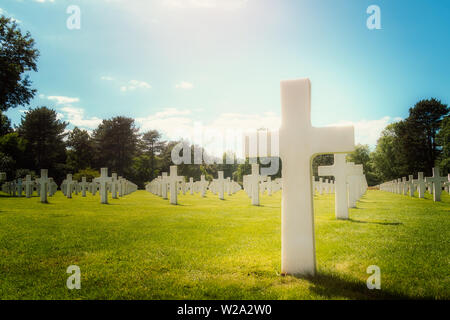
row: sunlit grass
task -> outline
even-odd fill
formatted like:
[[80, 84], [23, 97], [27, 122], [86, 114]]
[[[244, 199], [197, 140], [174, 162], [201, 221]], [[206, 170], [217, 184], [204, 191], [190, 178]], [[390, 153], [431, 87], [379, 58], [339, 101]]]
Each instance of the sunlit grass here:
[[[427, 199], [419, 199], [377, 191], [369, 191], [351, 212], [351, 221], [335, 220], [333, 196], [315, 196], [316, 240], [318, 275], [313, 278], [280, 277], [280, 194], [262, 197], [262, 207], [253, 207], [243, 191], [222, 201], [210, 193], [205, 200], [198, 195], [179, 196], [180, 205], [172, 206], [168, 202], [141, 190], [118, 200], [110, 200], [110, 205], [101, 205], [98, 196], [66, 198], [59, 192], [46, 204], [40, 204], [38, 199], [0, 197], [0, 299], [297, 299], [450, 298], [450, 217], [450, 197], [444, 193], [442, 203], [434, 203], [427, 193]], [[82, 275], [81, 290], [70, 291], [66, 287], [68, 265], [79, 265]], [[368, 290], [366, 286], [367, 275], [366, 270], [369, 265], [378, 265], [381, 269], [381, 290]]]

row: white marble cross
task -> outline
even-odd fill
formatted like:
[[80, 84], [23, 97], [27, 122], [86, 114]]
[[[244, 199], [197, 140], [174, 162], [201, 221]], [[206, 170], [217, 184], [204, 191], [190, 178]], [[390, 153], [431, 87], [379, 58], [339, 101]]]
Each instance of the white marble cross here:
[[112, 183], [112, 178], [108, 176], [108, 168], [101, 168], [101, 175], [99, 178], [95, 178], [94, 181], [99, 183], [100, 189], [101, 204], [108, 204], [108, 183]]
[[68, 199], [72, 198], [72, 194], [73, 190], [74, 182], [72, 179], [72, 174], [67, 174], [66, 183], [66, 195]]
[[27, 175], [26, 177], [25, 184], [25, 192], [26, 198], [31, 198], [33, 191], [34, 181], [31, 180], [31, 175]]
[[47, 195], [49, 179], [48, 178], [48, 170], [46, 169], [41, 169], [41, 175], [39, 179], [38, 180], [40, 187], [40, 199], [41, 203], [47, 203]]
[[200, 185], [201, 195], [203, 197], [205, 197], [207, 189], [208, 188], [209, 182], [205, 180], [205, 175], [201, 175]]
[[224, 200], [225, 183], [226, 181], [224, 178], [224, 172], [222, 171], [218, 171], [218, 179], [215, 179], [216, 184], [219, 197], [220, 200]]
[[58, 187], [56, 183], [54, 182], [53, 178], [49, 178], [48, 188], [49, 192], [49, 196], [52, 197], [57, 191], [57, 187]]
[[86, 177], [82, 177], [82, 180], [80, 184], [81, 187], [82, 197], [86, 197], [86, 192], [88, 188], [88, 185]]
[[18, 197], [22, 197], [23, 189], [23, 184], [22, 179], [19, 178], [17, 181], [17, 187]]
[[321, 176], [333, 176], [335, 179], [335, 215], [337, 219], [348, 219], [349, 217], [348, 207], [347, 188], [347, 178], [351, 173], [350, 167], [346, 162], [345, 157], [346, 159], [346, 154], [334, 154], [334, 164], [331, 166], [318, 166], [318, 174]]
[[260, 196], [259, 198], [260, 192], [260, 179], [259, 164], [252, 163], [254, 164], [251, 165], [252, 171], [251, 175], [248, 176], [248, 185], [250, 189], [252, 202], [252, 205], [257, 206], [261, 205], [260, 204]]
[[283, 187], [282, 200], [282, 273], [287, 274], [314, 275], [316, 270], [314, 228], [313, 211], [311, 160], [314, 155], [329, 153], [351, 153], [354, 149], [354, 127], [330, 127], [320, 128], [312, 127], [311, 120], [311, 85], [309, 79], [281, 81], [282, 124], [279, 132], [280, 146], [280, 155], [282, 162]]
[[168, 173], [163, 171], [162, 176], [160, 179], [160, 187], [159, 185], [160, 193], [162, 194], [160, 194], [163, 199], [166, 200], [169, 198], [167, 197], [168, 191], [168, 185], [167, 187], [168, 181]]
[[414, 197], [415, 187], [414, 182], [413, 175], [409, 175], [409, 179], [406, 183], [406, 189], [409, 190], [409, 195], [410, 197]]
[[228, 195], [229, 196], [233, 195], [232, 194], [231, 182], [231, 178], [229, 177], [226, 178], [226, 184], [225, 182], [226, 187], [227, 188], [225, 188]]
[[193, 195], [194, 193], [194, 179], [191, 177], [190, 176], [189, 183], [188, 182], [187, 186], [190, 192], [190, 195]]
[[178, 176], [177, 171], [177, 166], [170, 166], [170, 177], [169, 175], [168, 180], [170, 187], [170, 202], [173, 206], [178, 204], [177, 200], [178, 190], [178, 182], [182, 181], [184, 179], [182, 176]]
[[428, 177], [425, 179], [427, 183], [428, 182], [432, 183], [433, 187], [432, 186], [433, 200], [436, 202], [441, 201], [442, 186], [442, 182], [443, 183], [447, 181], [447, 177], [441, 177], [440, 175], [440, 171], [439, 167], [432, 168], [433, 172], [433, 177]]

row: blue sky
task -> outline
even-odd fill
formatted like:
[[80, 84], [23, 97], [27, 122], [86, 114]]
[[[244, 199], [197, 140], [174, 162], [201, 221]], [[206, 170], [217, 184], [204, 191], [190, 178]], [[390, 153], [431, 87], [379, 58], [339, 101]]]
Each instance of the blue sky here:
[[[356, 141], [374, 145], [381, 129], [390, 122], [407, 116], [409, 107], [422, 98], [436, 97], [446, 103], [450, 103], [450, 3], [446, 1], [316, 0], [153, 0], [3, 0], [0, 5], [1, 12], [18, 20], [21, 28], [30, 31], [40, 51], [39, 72], [30, 75], [38, 92], [31, 106], [47, 105], [56, 109], [62, 119], [74, 125], [91, 130], [104, 118], [122, 115], [133, 117], [143, 130], [156, 128], [170, 137], [177, 137], [180, 129], [189, 130], [197, 120], [207, 127], [277, 127], [280, 119], [279, 80], [306, 77], [312, 80], [312, 124], [319, 126], [348, 123], [356, 125]], [[368, 30], [366, 8], [373, 3], [381, 8], [381, 30]], [[81, 30], [69, 30], [66, 26], [68, 5], [78, 5], [81, 11]], [[19, 107], [6, 113], [17, 124], [25, 107]]]

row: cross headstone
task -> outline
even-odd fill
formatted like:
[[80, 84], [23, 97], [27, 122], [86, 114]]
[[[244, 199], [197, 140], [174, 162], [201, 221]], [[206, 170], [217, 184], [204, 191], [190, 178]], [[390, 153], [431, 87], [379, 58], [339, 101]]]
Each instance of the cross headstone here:
[[86, 177], [82, 177], [82, 180], [80, 184], [81, 189], [82, 197], [86, 197], [86, 193], [88, 189], [89, 183], [88, 184], [87, 179]]
[[329, 153], [351, 153], [354, 148], [354, 127], [330, 127], [320, 128], [312, 127], [311, 120], [311, 87], [309, 79], [284, 81], [281, 84], [282, 122], [279, 135], [280, 143], [280, 155], [282, 162], [283, 187], [282, 202], [282, 273], [293, 274], [314, 275], [316, 268], [313, 210], [313, 202], [311, 186], [311, 159], [313, 155]]
[[49, 178], [48, 189], [50, 198], [51, 196], [52, 198], [55, 193], [56, 193], [57, 189], [57, 184], [55, 183], [53, 178]]
[[112, 199], [118, 199], [117, 193], [118, 189], [118, 184], [117, 173], [112, 173], [111, 188]]
[[160, 186], [161, 194], [160, 194], [164, 200], [167, 200], [168, 198], [167, 193], [168, 195], [168, 174], [167, 172], [163, 172], [160, 181]]
[[177, 171], [177, 166], [170, 166], [170, 175], [168, 178], [168, 180], [170, 188], [170, 202], [173, 206], [178, 204], [177, 200], [178, 190], [178, 182], [183, 180], [184, 179], [182, 176], [178, 176]]
[[108, 177], [108, 168], [101, 168], [101, 175], [99, 178], [95, 178], [94, 181], [98, 183], [99, 183], [100, 189], [101, 204], [108, 204], [108, 183], [111, 183], [112, 179], [113, 178]]
[[48, 178], [48, 170], [46, 169], [41, 169], [41, 174], [39, 179], [38, 180], [40, 187], [40, 202], [43, 203], [47, 203], [47, 195], [49, 179]]
[[188, 188], [189, 190], [191, 195], [195, 194], [194, 193], [194, 181], [192, 177], [189, 179]]
[[218, 171], [218, 179], [215, 179], [216, 187], [217, 185], [217, 190], [219, 197], [220, 200], [224, 200], [225, 183], [226, 181], [224, 178], [224, 172], [222, 171]]
[[260, 175], [259, 168], [259, 164], [252, 163], [254, 164], [251, 165], [252, 171], [251, 175], [248, 176], [248, 183], [251, 190], [250, 191], [251, 193], [252, 205], [257, 206], [261, 205], [260, 204], [260, 198], [259, 196], [260, 192], [259, 187]]
[[406, 177], [402, 177], [402, 193], [403, 195], [407, 195], [408, 191], [407, 193], [408, 190], [407, 185], [407, 179]]
[[26, 198], [31, 198], [33, 191], [34, 181], [31, 180], [31, 175], [27, 175], [25, 181], [25, 194]]
[[209, 182], [205, 180], [205, 175], [201, 175], [200, 185], [201, 195], [203, 197], [205, 197], [207, 189], [208, 188]]
[[409, 175], [409, 179], [406, 183], [406, 189], [409, 190], [409, 195], [410, 197], [414, 197], [415, 187], [414, 182], [413, 175]]
[[23, 184], [22, 179], [19, 178], [17, 182], [17, 185], [18, 197], [22, 197], [23, 189]]
[[337, 219], [349, 219], [348, 205], [347, 190], [347, 178], [351, 173], [350, 167], [346, 162], [346, 154], [334, 154], [334, 164], [331, 166], [322, 166], [318, 167], [318, 171], [319, 175], [324, 176], [333, 176], [335, 179], [335, 215]]
[[447, 181], [447, 177], [441, 177], [440, 175], [440, 171], [439, 167], [436, 167], [432, 169], [433, 171], [433, 177], [428, 177], [425, 179], [427, 183], [428, 182], [432, 183], [433, 187], [432, 186], [433, 194], [433, 200], [436, 202], [441, 201], [442, 186], [442, 182], [443, 183]]
[[72, 174], [67, 174], [67, 176], [65, 180], [66, 184], [65, 185], [66, 193], [65, 193], [67, 198], [70, 199], [72, 198], [72, 196], [74, 185], [74, 181], [72, 179]]

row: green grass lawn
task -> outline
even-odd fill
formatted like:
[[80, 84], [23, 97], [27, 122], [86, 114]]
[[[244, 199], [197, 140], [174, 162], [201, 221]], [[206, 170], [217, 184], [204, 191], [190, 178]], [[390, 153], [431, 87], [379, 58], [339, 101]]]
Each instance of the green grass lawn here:
[[[315, 221], [318, 276], [309, 278], [280, 276], [281, 233], [280, 228], [280, 194], [262, 197], [262, 207], [253, 207], [243, 191], [222, 201], [210, 193], [205, 200], [198, 195], [179, 196], [180, 206], [171, 206], [169, 202], [143, 191], [139, 191], [118, 200], [111, 200], [110, 205], [101, 205], [98, 196], [66, 198], [59, 192], [45, 204], [40, 204], [37, 196], [32, 199], [0, 197], [0, 299], [364, 299], [385, 298], [389, 299], [420, 298], [450, 299], [450, 197], [444, 193], [442, 203], [434, 203], [428, 194], [426, 200], [376, 191], [369, 191], [351, 212], [351, 221], [337, 221], [334, 217], [334, 200], [332, 195], [315, 197]], [[368, 290], [366, 286], [367, 275], [366, 270], [370, 264], [381, 267], [381, 290]], [[81, 290], [67, 290], [66, 285], [68, 265], [78, 265], [81, 269]]]

